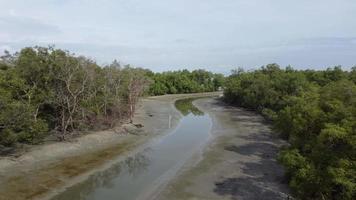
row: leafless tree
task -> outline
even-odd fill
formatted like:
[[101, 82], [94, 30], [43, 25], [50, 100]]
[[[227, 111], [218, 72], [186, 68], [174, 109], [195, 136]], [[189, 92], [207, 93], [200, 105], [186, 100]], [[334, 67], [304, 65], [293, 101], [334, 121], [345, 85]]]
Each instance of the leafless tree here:
[[60, 109], [60, 133], [61, 131], [60, 139], [64, 140], [67, 133], [69, 126], [73, 130], [75, 129], [74, 124], [75, 120], [75, 116], [78, 112], [80, 108], [80, 103], [84, 95], [85, 90], [88, 86], [89, 75], [85, 69], [87, 63], [85, 59], [76, 59], [72, 57], [67, 57], [63, 65], [57, 67], [56, 73], [57, 83], [56, 100], [57, 104]]
[[128, 76], [128, 81], [127, 88], [128, 94], [127, 101], [129, 108], [129, 119], [131, 124], [133, 121], [133, 117], [136, 109], [136, 105], [138, 101], [140, 96], [142, 96], [145, 90], [148, 86], [150, 82], [144, 75], [142, 71], [140, 70], [135, 69], [131, 69]]

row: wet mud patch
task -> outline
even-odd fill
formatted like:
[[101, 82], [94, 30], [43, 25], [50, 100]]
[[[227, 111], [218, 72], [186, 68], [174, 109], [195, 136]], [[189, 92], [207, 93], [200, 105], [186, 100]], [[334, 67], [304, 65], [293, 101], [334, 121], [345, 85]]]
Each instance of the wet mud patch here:
[[228, 145], [224, 147], [224, 150], [236, 153], [236, 154], [249, 157], [252, 156], [258, 157], [256, 161], [246, 161], [242, 160], [238, 162], [238, 166], [240, 166], [241, 172], [241, 176], [224, 178], [223, 180], [215, 182], [214, 192], [219, 195], [224, 196], [229, 196], [234, 200], [258, 200], [262, 199], [267, 200], [272, 200], [287, 199], [289, 198], [287, 189], [279, 186], [284, 184], [283, 168], [278, 163], [275, 158], [278, 153], [278, 147], [274, 144], [266, 142], [254, 142], [238, 146], [236, 145]]
[[260, 184], [259, 185], [260, 178], [244, 177], [240, 177], [238, 178], [228, 178], [220, 182], [215, 183], [215, 187], [214, 192], [222, 196], [229, 195], [231, 196], [231, 199], [236, 200], [277, 200], [288, 199], [285, 195], [278, 192], [270, 189]]
[[265, 157], [272, 157], [277, 156], [278, 151], [278, 147], [272, 144], [265, 142], [253, 142], [255, 143], [251, 143], [243, 145], [238, 146], [234, 145], [229, 145], [224, 147], [225, 150], [237, 153], [243, 155], [248, 156], [255, 155], [259, 155]]
[[117, 146], [111, 147], [98, 152], [95, 152], [84, 155], [69, 157], [45, 167], [28, 171], [16, 176], [8, 177], [0, 187], [0, 200], [16, 200], [33, 199], [38, 198], [55, 188], [61, 187], [70, 179], [85, 173], [101, 165], [111, 158], [132, 148], [133, 144], [124, 143]]
[[160, 193], [159, 198], [151, 198], [164, 200], [169, 199], [175, 200], [186, 199], [207, 200], [205, 199], [238, 200], [288, 199], [289, 190], [287, 184], [283, 181], [284, 173], [283, 169], [276, 160], [278, 150], [284, 143], [274, 135], [269, 124], [265, 121], [263, 117], [253, 112], [227, 105], [218, 98], [213, 99], [202, 99], [195, 102], [195, 104], [198, 108], [212, 116], [214, 124], [212, 129], [213, 139], [209, 145], [202, 154], [201, 160], [196, 164], [187, 166], [168, 186], [166, 190]]
[[149, 161], [144, 154], [139, 153], [129, 157], [123, 161], [116, 163], [112, 165], [106, 170], [100, 171], [89, 176], [89, 178], [84, 181], [74, 185], [69, 188], [67, 188], [65, 192], [59, 193], [50, 200], [59, 200], [80, 199], [84, 199], [84, 197], [90, 194], [95, 188], [102, 187], [112, 188], [115, 184], [113, 178], [118, 176], [122, 173], [128, 172], [132, 177], [139, 176], [149, 165]]

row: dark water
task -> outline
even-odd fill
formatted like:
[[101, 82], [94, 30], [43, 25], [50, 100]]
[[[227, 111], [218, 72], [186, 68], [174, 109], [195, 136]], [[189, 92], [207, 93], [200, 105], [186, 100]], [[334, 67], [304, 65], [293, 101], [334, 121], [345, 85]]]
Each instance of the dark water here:
[[176, 101], [175, 106], [183, 115], [176, 129], [169, 134], [152, 143], [149, 147], [133, 156], [128, 158], [124, 161], [118, 161], [106, 170], [98, 172], [92, 175], [86, 180], [72, 187], [68, 188], [63, 192], [54, 197], [55, 200], [76, 200], [80, 199], [91, 200], [124, 200], [135, 199], [153, 191], [163, 183], [173, 177], [187, 159], [191, 157], [194, 151], [200, 148], [208, 139], [212, 122], [210, 117], [191, 104], [194, 99], [185, 99]]

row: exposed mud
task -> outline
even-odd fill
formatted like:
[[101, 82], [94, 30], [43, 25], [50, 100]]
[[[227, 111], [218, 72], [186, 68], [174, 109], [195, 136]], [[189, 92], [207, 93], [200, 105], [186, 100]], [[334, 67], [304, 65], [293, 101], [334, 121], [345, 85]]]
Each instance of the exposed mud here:
[[53, 195], [54, 191], [60, 191], [65, 188], [83, 180], [91, 174], [109, 162], [113, 158], [118, 156], [124, 158], [132, 154], [147, 143], [153, 138], [171, 131], [177, 124], [182, 115], [174, 108], [173, 103], [176, 99], [189, 97], [217, 95], [219, 93], [204, 93], [205, 94], [169, 95], [156, 97], [152, 97], [143, 99], [138, 107], [134, 120], [134, 124], [139, 124], [139, 126], [129, 126], [125, 127], [135, 134], [118, 134], [120, 127], [110, 130], [90, 133], [71, 142], [64, 142], [35, 146], [26, 153], [16, 158], [12, 157], [4, 157], [0, 158], [0, 200], [47, 199]]
[[213, 123], [212, 132], [213, 138], [201, 154], [196, 156], [188, 162], [173, 180], [161, 191], [151, 196], [151, 199], [195, 199], [213, 199], [264, 200], [289, 199], [289, 191], [284, 179], [284, 173], [283, 169], [276, 160], [279, 147], [285, 143], [273, 134], [268, 124], [264, 121], [262, 117], [254, 113], [238, 108], [227, 106], [217, 99], [208, 98], [206, 99], [200, 99], [194, 102], [199, 109], [209, 114], [213, 119]]
[[[205, 199], [237, 199], [241, 200], [274, 199], [288, 199], [289, 191], [283, 177], [284, 173], [283, 169], [276, 161], [278, 150], [285, 143], [273, 134], [269, 126], [262, 117], [254, 113], [226, 105], [216, 98], [197, 99], [193, 103], [202, 111], [209, 114], [212, 119], [211, 137], [210, 142], [194, 154], [181, 168], [160, 187], [140, 197], [144, 199]], [[45, 199], [49, 199], [65, 189], [78, 183], [86, 184], [91, 181], [85, 181], [88, 177], [104, 168], [120, 168], [110, 161], [119, 158], [125, 159], [131, 156], [155, 137], [172, 131], [182, 116], [174, 107], [175, 99], [217, 95], [220, 93], [193, 95], [170, 95], [146, 98], [141, 102], [133, 123], [144, 126], [131, 126], [125, 127], [136, 134], [117, 134], [117, 130], [102, 131], [83, 136], [72, 142], [57, 143], [35, 147], [27, 153], [17, 158], [0, 158], [0, 200]], [[103, 184], [98, 177], [98, 181], [92, 181], [94, 187]], [[112, 174], [99, 173], [100, 176], [112, 176]], [[118, 170], [108, 170], [112, 173]]]

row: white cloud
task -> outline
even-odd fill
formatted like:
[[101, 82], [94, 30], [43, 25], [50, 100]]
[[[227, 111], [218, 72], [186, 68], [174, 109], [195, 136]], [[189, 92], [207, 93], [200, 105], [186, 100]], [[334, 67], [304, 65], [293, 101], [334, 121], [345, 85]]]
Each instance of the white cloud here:
[[301, 66], [311, 65], [322, 67], [338, 62], [343, 65], [354, 65], [356, 56], [355, 45], [356, 29], [354, 21], [356, 17], [356, 2], [347, 0], [313, 0], [290, 1], [280, 0], [154, 0], [149, 1], [131, 0], [105, 0], [101, 1], [87, 0], [35, 0], [31, 1], [23, 0], [1, 2], [0, 13], [0, 45], [5, 45], [13, 49], [18, 49], [24, 46], [54, 44], [60, 47], [96, 58], [101, 62], [108, 62], [112, 59], [117, 58], [133, 64], [151, 68], [157, 70], [186, 67], [205, 66], [215, 70], [214, 66], [227, 66], [217, 70], [224, 70], [236, 66], [258, 66], [271, 62]]
[[13, 14], [7, 16], [0, 16], [0, 26], [2, 30], [0, 34], [0, 41], [18, 41], [35, 40], [39, 40], [42, 38], [47, 38], [47, 37], [59, 34], [61, 32], [58, 27], [48, 24], [36, 19], [20, 16]]

